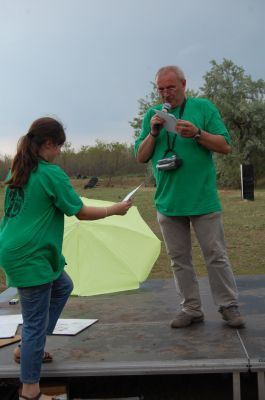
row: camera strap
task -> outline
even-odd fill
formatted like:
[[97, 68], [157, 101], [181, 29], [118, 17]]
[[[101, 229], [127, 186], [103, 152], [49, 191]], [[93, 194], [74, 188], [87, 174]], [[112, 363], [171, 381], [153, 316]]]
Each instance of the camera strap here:
[[[174, 151], [174, 147], [176, 139], [176, 134], [174, 134], [174, 137], [172, 141], [172, 143], [170, 146], [170, 139], [168, 131], [167, 133], [167, 149], [165, 150], [163, 158], [170, 152], [171, 152], [175, 154], [177, 153]], [[181, 119], [183, 115], [185, 109], [186, 101], [186, 97], [181, 105], [179, 113], [179, 119]]]
[[176, 135], [175, 134], [171, 145], [170, 147], [170, 139], [168, 131], [167, 133], [167, 148], [164, 153], [163, 158], [165, 158], [168, 153], [171, 152], [176, 154], [174, 150], [173, 151], [175, 143], [176, 139]]

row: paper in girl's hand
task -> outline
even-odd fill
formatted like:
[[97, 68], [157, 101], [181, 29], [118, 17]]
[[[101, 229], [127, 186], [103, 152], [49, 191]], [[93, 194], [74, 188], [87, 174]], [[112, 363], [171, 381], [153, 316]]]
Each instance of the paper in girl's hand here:
[[127, 201], [132, 199], [132, 198], [139, 189], [143, 184], [143, 183], [141, 184], [125, 196], [125, 198], [121, 201]]

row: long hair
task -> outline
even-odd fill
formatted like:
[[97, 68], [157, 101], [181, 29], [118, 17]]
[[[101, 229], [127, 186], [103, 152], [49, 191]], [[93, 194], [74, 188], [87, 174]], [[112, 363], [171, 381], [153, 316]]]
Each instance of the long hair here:
[[13, 160], [11, 168], [11, 178], [6, 183], [10, 188], [23, 187], [27, 182], [31, 172], [37, 168], [39, 160], [39, 154], [41, 146], [49, 140], [55, 145], [62, 145], [66, 139], [64, 129], [61, 123], [54, 119], [49, 117], [43, 117], [34, 121], [30, 127], [28, 133], [20, 138], [17, 148], [17, 152]]

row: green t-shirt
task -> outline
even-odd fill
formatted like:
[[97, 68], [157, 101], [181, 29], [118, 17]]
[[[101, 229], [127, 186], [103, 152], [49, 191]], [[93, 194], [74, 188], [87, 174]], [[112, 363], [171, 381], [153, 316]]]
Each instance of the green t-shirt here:
[[0, 265], [6, 273], [8, 286], [17, 287], [26, 287], [44, 284], [57, 279], [63, 271], [65, 264], [65, 260], [62, 254], [62, 246], [64, 227], [64, 214], [71, 216], [77, 214], [83, 206], [81, 199], [74, 190], [67, 176], [60, 167], [44, 161], [40, 161], [36, 170], [31, 173], [28, 181], [24, 188], [6, 189], [4, 208], [4, 216], [1, 222], [0, 231]]
[[[210, 151], [198, 143], [192, 138], [185, 138], [162, 129], [156, 140], [155, 148], [151, 157], [152, 168], [156, 183], [156, 187], [155, 202], [157, 210], [162, 214], [168, 216], [179, 216], [200, 215], [217, 211], [221, 211], [221, 207], [216, 186], [216, 172], [211, 150]], [[223, 135], [228, 144], [230, 141], [230, 137], [218, 111], [214, 105], [207, 99], [195, 98], [188, 97], [185, 106], [183, 114], [181, 119], [192, 122], [195, 126], [212, 134]], [[164, 153], [168, 147], [168, 143], [167, 134], [171, 146], [175, 137], [174, 151], [178, 158], [182, 159], [182, 164], [177, 170], [159, 171], [156, 167], [157, 161], [165, 157]], [[160, 104], [149, 109], [144, 117], [141, 132], [135, 143], [135, 153], [137, 154], [139, 146], [141, 143], [150, 132], [150, 120], [155, 113], [154, 109], [161, 109], [163, 105]], [[170, 111], [178, 120], [180, 111], [180, 106]], [[172, 156], [175, 153], [169, 152], [166, 157]]]

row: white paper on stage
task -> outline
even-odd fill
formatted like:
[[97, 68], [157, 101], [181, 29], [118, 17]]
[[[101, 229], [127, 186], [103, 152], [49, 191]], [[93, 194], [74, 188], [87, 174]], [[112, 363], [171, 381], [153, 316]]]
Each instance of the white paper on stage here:
[[143, 184], [143, 183], [141, 184], [125, 196], [125, 198], [121, 201], [127, 201], [131, 199], [132, 199], [132, 198], [134, 195], [140, 188]]
[[19, 324], [22, 324], [22, 316], [23, 315], [20, 314], [16, 315], [6, 315], [0, 316], [0, 337], [1, 339], [6, 338], [10, 338], [15, 336]]
[[18, 329], [18, 324], [16, 323], [8, 322], [4, 324], [6, 325], [2, 325], [2, 321], [0, 321], [0, 338], [2, 339], [14, 337], [16, 335], [17, 327]]
[[172, 114], [162, 111], [158, 110], [154, 110], [157, 115], [165, 120], [165, 122], [163, 126], [167, 131], [177, 134], [176, 129], [177, 120], [175, 116]]
[[[53, 333], [55, 335], [75, 335], [93, 324], [99, 320], [97, 319], [59, 319]], [[18, 326], [23, 323], [22, 314], [16, 315], [8, 315], [0, 316], [0, 339], [15, 337]]]
[[75, 335], [93, 324], [99, 320], [97, 319], [59, 319], [53, 332], [53, 335]]

